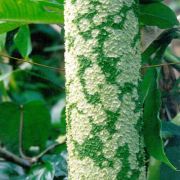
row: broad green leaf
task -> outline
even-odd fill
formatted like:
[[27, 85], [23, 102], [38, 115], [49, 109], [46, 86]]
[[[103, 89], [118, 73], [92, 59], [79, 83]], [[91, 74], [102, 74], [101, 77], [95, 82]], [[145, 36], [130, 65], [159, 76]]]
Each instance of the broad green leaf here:
[[48, 138], [50, 129], [50, 115], [48, 110], [45, 104], [41, 101], [32, 101], [24, 105], [24, 110], [23, 108], [24, 114], [24, 119], [23, 144], [23, 148], [27, 149], [31, 146], [39, 146], [41, 151], [42, 150], [45, 148], [46, 142]]
[[167, 28], [171, 28], [176, 25], [179, 25], [179, 23], [174, 12], [167, 6], [161, 3], [157, 3], [159, 2], [155, 3], [148, 4], [142, 5], [141, 3], [140, 8], [140, 20], [143, 24], [153, 26], [158, 26], [158, 27], [163, 29]]
[[18, 137], [19, 127], [20, 111], [19, 107], [15, 104], [9, 102], [5, 102], [0, 104], [0, 142], [2, 143], [10, 150], [17, 153], [18, 151]]
[[[144, 113], [143, 117], [144, 121], [144, 136], [147, 149], [150, 155], [157, 159], [158, 160], [165, 163], [171, 167], [171, 168], [175, 169], [173, 165], [169, 162], [168, 158], [167, 158], [163, 148], [163, 143], [162, 139], [160, 135], [161, 123], [160, 125], [159, 113], [161, 102], [161, 95], [157, 85], [158, 77], [160, 71], [158, 71], [153, 67], [152, 67], [147, 70], [141, 85], [141, 91], [142, 89], [141, 96], [143, 101], [144, 99]], [[143, 63], [147, 63], [150, 65], [154, 65], [162, 63], [163, 56], [166, 49], [173, 38], [179, 38], [179, 28], [173, 28], [171, 29], [163, 32], [144, 52], [142, 56], [143, 58]]]
[[[6, 22], [0, 22], [0, 34], [6, 33], [7, 32], [13, 30], [22, 25], [21, 23]], [[0, 19], [1, 21], [1, 17]]]
[[21, 26], [18, 31], [16, 35], [15, 36], [14, 40], [15, 44], [19, 51], [21, 55], [25, 58], [27, 58], [31, 52], [32, 50], [31, 40], [29, 26], [27, 25], [23, 25], [25, 26]]
[[[23, 150], [27, 150], [32, 146], [39, 146], [41, 151], [45, 148], [46, 142], [48, 138], [50, 125], [50, 115], [47, 108], [46, 107], [41, 101], [31, 101], [33, 102], [26, 103], [24, 106], [23, 110], [24, 114], [23, 127], [23, 131], [22, 135], [23, 139]], [[20, 117], [21, 117], [20, 107], [16, 104], [14, 104], [10, 102], [0, 103], [0, 140], [9, 150], [14, 152], [18, 154], [19, 138]]]
[[61, 10], [58, 11], [60, 12], [49, 11], [44, 9], [41, 5], [30, 0], [16, 0], [18, 1], [12, 0], [0, 0], [0, 19], [1, 21], [21, 23], [29, 24], [30, 23], [63, 23], [63, 11]]
[[153, 83], [155, 75], [155, 73], [154, 69], [150, 68], [152, 69], [148, 69], [144, 76], [140, 86], [141, 87], [141, 91], [140, 94], [142, 103], [144, 103], [145, 100], [148, 94], [151, 87], [152, 82]]
[[25, 180], [53, 180], [54, 178], [54, 168], [52, 164], [48, 162], [44, 163], [46, 164], [40, 165], [38, 167], [38, 165], [31, 169], [30, 173], [29, 174], [26, 178]]
[[148, 95], [146, 97], [144, 105], [144, 112], [143, 116], [144, 122], [144, 137], [147, 150], [151, 156], [152, 156], [158, 160], [165, 163], [171, 167], [171, 168], [176, 169], [169, 161], [168, 158], [167, 158], [163, 148], [163, 143], [160, 134], [160, 128], [161, 130], [160, 124], [159, 113], [161, 102], [161, 96], [160, 91], [157, 87], [157, 79], [156, 81], [157, 76], [156, 69], [154, 69], [155, 73], [154, 71], [155, 77], [154, 75], [153, 80], [149, 89]]

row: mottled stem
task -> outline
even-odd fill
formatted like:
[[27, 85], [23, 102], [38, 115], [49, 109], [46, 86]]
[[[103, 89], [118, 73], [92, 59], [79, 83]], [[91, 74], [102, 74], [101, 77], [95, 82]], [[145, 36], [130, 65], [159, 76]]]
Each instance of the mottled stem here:
[[142, 122], [141, 113], [142, 111], [138, 93], [138, 86], [141, 78], [139, 72], [141, 64], [140, 46], [139, 27], [137, 15], [137, 5], [135, 0], [66, 0], [65, 11], [66, 52], [65, 55], [66, 67], [66, 79], [67, 101], [66, 109], [68, 130], [67, 141], [69, 157], [69, 179], [74, 180], [145, 180], [144, 158], [142, 134]]

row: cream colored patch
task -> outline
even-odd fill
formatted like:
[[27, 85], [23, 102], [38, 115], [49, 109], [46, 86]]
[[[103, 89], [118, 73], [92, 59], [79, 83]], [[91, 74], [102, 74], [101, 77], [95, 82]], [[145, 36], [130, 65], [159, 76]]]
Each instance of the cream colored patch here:
[[106, 83], [104, 74], [102, 72], [100, 68], [97, 64], [93, 64], [93, 65], [85, 70], [84, 77], [86, 84], [86, 86], [85, 86], [89, 94], [94, 94], [98, 92], [99, 92], [99, 86]]
[[99, 35], [100, 31], [96, 29], [94, 30], [92, 30], [92, 37], [95, 38]]
[[91, 109], [88, 114], [90, 116], [91, 116], [92, 119], [94, 124], [101, 125], [105, 125], [107, 121], [107, 116], [104, 110], [103, 109], [102, 105], [100, 104], [96, 104], [98, 105], [93, 105], [92, 104]]
[[132, 101], [130, 93], [126, 95], [124, 95], [120, 113], [121, 115], [119, 119], [116, 124], [116, 127], [119, 133], [119, 136], [123, 138], [119, 138], [119, 143], [118, 143], [120, 147], [125, 145], [126, 144], [128, 145], [129, 149], [129, 155], [130, 153], [128, 160], [130, 164], [131, 169], [136, 169], [138, 165], [138, 161], [136, 157], [136, 156], [139, 152], [139, 144], [141, 143], [139, 140], [139, 135], [137, 131], [134, 126], [136, 123], [137, 125], [137, 120], [139, 119], [140, 115], [140, 113], [134, 113], [133, 111], [135, 107], [135, 103]]
[[[120, 163], [118, 159], [115, 168], [106, 167], [101, 169], [94, 164], [93, 160], [87, 157], [82, 160], [77, 159], [73, 156], [74, 157], [69, 157], [71, 158], [70, 165], [72, 167], [70, 170], [70, 179], [79, 180], [117, 180], [117, 173], [120, 171], [121, 167], [121, 161]], [[75, 173], [77, 172], [77, 169], [79, 173]], [[76, 166], [73, 165], [75, 164]], [[88, 163], [88, 167], [87, 165]]]
[[121, 16], [117, 15], [114, 17], [114, 23], [118, 23], [117, 24], [121, 22], [122, 18]]
[[116, 153], [118, 146], [118, 144], [116, 143], [118, 143], [116, 138], [110, 138], [112, 139], [108, 139], [108, 141], [104, 144], [103, 153], [105, 157], [105, 158], [109, 159], [113, 159]]
[[113, 111], [111, 112], [116, 112], [120, 106], [121, 104], [121, 103], [118, 97], [118, 87], [115, 85], [111, 85], [106, 84], [102, 85], [102, 87], [100, 91], [101, 96], [101, 100], [105, 109], [108, 110]]
[[89, 30], [91, 26], [91, 25], [88, 19], [82, 19], [79, 24], [80, 31], [84, 32]]
[[[88, 118], [87, 119], [86, 115], [81, 114], [75, 109], [74, 108], [71, 112], [71, 125], [73, 128], [71, 130], [72, 136], [74, 140], [80, 144], [82, 144], [86, 138], [90, 135], [91, 127], [91, 125]], [[79, 123], [80, 122], [82, 123]]]

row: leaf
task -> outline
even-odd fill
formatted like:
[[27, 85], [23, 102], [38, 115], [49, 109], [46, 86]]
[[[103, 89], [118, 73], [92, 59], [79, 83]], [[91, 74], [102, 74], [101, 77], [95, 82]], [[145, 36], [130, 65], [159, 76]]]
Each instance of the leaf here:
[[160, 134], [160, 124], [159, 113], [161, 102], [161, 96], [160, 92], [157, 87], [157, 81], [156, 83], [157, 74], [156, 69], [153, 69], [155, 74], [155, 77], [153, 77], [153, 81], [151, 83], [148, 94], [145, 100], [144, 107], [144, 112], [143, 116], [144, 122], [144, 136], [145, 142], [147, 149], [148, 153], [155, 158], [160, 161], [165, 163], [175, 170], [176, 168], [171, 164], [166, 156], [166, 155], [163, 148], [163, 143]]
[[32, 101], [24, 105], [23, 112], [24, 110], [24, 117], [23, 144], [23, 148], [27, 149], [32, 146], [39, 146], [42, 151], [45, 147], [47, 139], [48, 139], [50, 127], [50, 115], [48, 110], [45, 104], [41, 101]]
[[[161, 103], [160, 92], [158, 89], [158, 85], [157, 84], [159, 73], [161, 71], [157, 71], [156, 68], [148, 68], [145, 75], [141, 85], [141, 97], [144, 102], [144, 113], [143, 117], [144, 121], [144, 137], [146, 146], [149, 153], [152, 156], [158, 160], [167, 164], [172, 168], [175, 169], [175, 167], [171, 164], [166, 156], [166, 155], [163, 148], [163, 143], [162, 139], [160, 135], [160, 125], [159, 112]], [[172, 39], [180, 37], [180, 33], [179, 28], [173, 28], [163, 32], [143, 53], [142, 55], [143, 59], [143, 63], [147, 63], [151, 65], [153, 65], [160, 64], [163, 58], [162, 58], [164, 54], [165, 50], [168, 46]]]
[[[180, 178], [180, 170], [179, 172], [180, 166], [180, 160], [179, 162], [180, 156], [180, 138], [178, 138], [176, 137], [171, 140], [169, 145], [168, 145], [166, 149], [166, 153], [168, 157], [173, 163], [177, 167], [178, 171], [175, 171], [168, 167], [167, 165], [163, 164], [161, 165], [160, 176], [160, 180], [179, 180]], [[171, 142], [174, 141], [173, 143]]]
[[148, 94], [151, 87], [152, 82], [153, 83], [155, 75], [155, 73], [154, 69], [148, 69], [144, 76], [140, 86], [141, 88], [140, 96], [143, 104]]
[[[158, 38], [154, 40], [142, 54], [142, 58], [143, 64], [147, 63], [151, 64], [152, 62], [151, 57], [154, 53], [155, 54], [163, 48], [166, 49], [173, 39], [177, 39], [180, 38], [180, 28], [172, 28], [167, 30], [166, 30], [161, 33], [158, 37]], [[164, 55], [162, 54], [160, 58]]]
[[25, 26], [21, 26], [19, 29], [19, 30], [15, 36], [14, 40], [15, 44], [19, 51], [21, 55], [25, 58], [27, 58], [31, 52], [32, 50], [31, 39], [30, 35], [30, 31], [28, 25], [23, 25]]
[[15, 176], [20, 176], [24, 175], [24, 171], [23, 168], [15, 164], [7, 162], [0, 162], [0, 179], [3, 180], [8, 180]]
[[158, 26], [158, 27], [163, 29], [168, 28], [172, 28], [174, 26], [179, 24], [179, 23], [174, 12], [167, 6], [161, 3], [157, 3], [159, 2], [155, 3], [148, 4], [142, 5], [141, 3], [140, 8], [140, 20], [143, 24], [151, 26]]
[[0, 22], [0, 34], [6, 33], [7, 32], [13, 30], [22, 25], [22, 23], [18, 23], [8, 22]]
[[67, 153], [65, 154], [66, 153], [63, 153], [59, 154], [46, 155], [43, 157], [43, 161], [46, 162], [51, 162], [52, 166], [53, 165], [55, 172], [55, 177], [66, 176], [67, 176], [68, 173], [66, 172], [68, 171], [67, 168]]
[[59, 10], [59, 12], [48, 11], [44, 9], [41, 5], [30, 0], [5, 0], [0, 0], [0, 5], [1, 3], [0, 10], [0, 20], [12, 23], [12, 22], [29, 24], [30, 23], [63, 23], [63, 10]]
[[54, 178], [54, 169], [52, 164], [48, 162], [44, 163], [46, 164], [40, 165], [38, 167], [38, 165], [31, 169], [30, 173], [29, 174], [26, 178], [25, 180], [53, 180]]
[[0, 140], [1, 143], [5, 144], [6, 147], [10, 150], [17, 153], [18, 149], [18, 135], [19, 127], [20, 111], [19, 107], [16, 104], [8, 102], [6, 102], [0, 104]]
[[42, 79], [48, 81], [46, 82], [50, 82], [50, 83], [58, 88], [62, 88], [60, 89], [64, 88], [64, 83], [62, 86], [62, 81], [58, 78], [60, 77], [55, 76], [55, 74], [51, 73], [49, 73], [49, 69], [46, 68], [46, 69], [42, 67], [35, 67], [34, 65], [33, 70], [35, 71], [31, 71], [27, 72], [27, 73], [36, 77], [38, 77]]
[[[43, 102], [39, 101], [31, 101], [33, 102], [25, 103], [23, 111], [24, 111], [23, 130], [23, 150], [27, 150], [32, 146], [39, 146], [42, 151], [45, 147], [45, 145], [49, 135], [50, 121], [50, 115], [48, 110]], [[20, 109], [19, 105], [10, 102], [0, 103], [0, 140], [9, 150], [14, 152], [14, 153], [18, 154], [19, 138], [20, 117], [21, 117]]]

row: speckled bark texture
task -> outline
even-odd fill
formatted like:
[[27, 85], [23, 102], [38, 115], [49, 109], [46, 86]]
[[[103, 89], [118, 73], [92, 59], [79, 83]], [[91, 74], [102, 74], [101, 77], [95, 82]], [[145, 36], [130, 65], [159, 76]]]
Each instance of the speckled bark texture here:
[[69, 159], [69, 180], [145, 180], [145, 174], [143, 150], [142, 131], [141, 106], [139, 102], [138, 87], [140, 76], [139, 72], [141, 59], [140, 53], [139, 28], [137, 14], [137, 5], [135, 0], [66, 0], [65, 11], [66, 50], [65, 56], [66, 66], [66, 78], [67, 100], [66, 110], [68, 131], [67, 140]]

